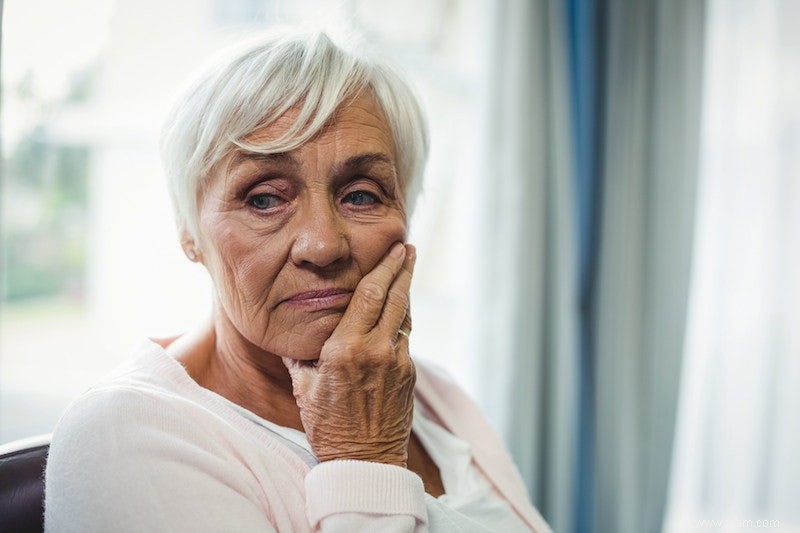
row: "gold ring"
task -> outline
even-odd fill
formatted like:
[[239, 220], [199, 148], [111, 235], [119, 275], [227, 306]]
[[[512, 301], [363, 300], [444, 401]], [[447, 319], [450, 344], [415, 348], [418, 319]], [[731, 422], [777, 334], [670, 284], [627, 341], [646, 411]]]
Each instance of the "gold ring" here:
[[407, 338], [409, 338], [410, 332], [408, 332], [402, 329], [399, 329], [398, 332], [399, 335], [402, 335], [406, 337]]

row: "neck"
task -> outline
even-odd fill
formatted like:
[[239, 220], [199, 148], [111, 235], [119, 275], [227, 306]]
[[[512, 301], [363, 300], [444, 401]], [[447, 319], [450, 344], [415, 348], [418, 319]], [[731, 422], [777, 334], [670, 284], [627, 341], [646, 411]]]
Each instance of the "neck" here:
[[280, 357], [267, 352], [245, 339], [232, 324], [223, 310], [216, 306], [211, 318], [197, 329], [182, 336], [167, 347], [167, 351], [185, 367], [188, 374], [200, 385], [251, 411], [257, 415], [274, 423], [303, 431], [298, 409], [292, 390], [291, 378]]

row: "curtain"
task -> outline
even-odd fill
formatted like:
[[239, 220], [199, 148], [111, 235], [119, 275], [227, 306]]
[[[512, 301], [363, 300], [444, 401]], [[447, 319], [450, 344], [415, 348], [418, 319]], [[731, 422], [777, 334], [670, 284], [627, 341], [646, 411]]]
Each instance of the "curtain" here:
[[574, 512], [572, 507], [577, 443], [577, 364], [576, 249], [570, 143], [569, 91], [566, 49], [566, 25], [563, 1], [508, 0], [495, 2], [489, 18], [492, 31], [485, 101], [482, 169], [485, 177], [480, 214], [483, 233], [474, 253], [481, 270], [480, 334], [478, 342], [483, 383], [480, 400], [503, 435], [526, 481], [535, 504], [556, 531], [571, 531]]
[[704, 7], [699, 0], [514, 1], [493, 2], [489, 80], [484, 117], [484, 171], [487, 181], [479, 214], [484, 232], [474, 253], [481, 269], [481, 327], [477, 340], [482, 356], [484, 384], [481, 401], [504, 436], [528, 484], [533, 500], [556, 531], [642, 532], [660, 530], [666, 499], [683, 344], [692, 246], [702, 64]]
[[711, 0], [709, 12], [706, 84], [700, 184], [698, 195], [697, 251], [695, 255], [681, 408], [679, 417], [668, 532], [800, 530], [800, 387], [800, 275], [800, 60], [800, 4], [794, 0], [745, 0], [736, 2]]
[[594, 376], [594, 523], [598, 532], [658, 532], [662, 525], [668, 485], [684, 338], [692, 249], [703, 63], [704, 3], [697, 0], [609, 0], [604, 3], [600, 31], [604, 33], [601, 67], [603, 72], [599, 145], [600, 198], [600, 224], [596, 277], [591, 311]]

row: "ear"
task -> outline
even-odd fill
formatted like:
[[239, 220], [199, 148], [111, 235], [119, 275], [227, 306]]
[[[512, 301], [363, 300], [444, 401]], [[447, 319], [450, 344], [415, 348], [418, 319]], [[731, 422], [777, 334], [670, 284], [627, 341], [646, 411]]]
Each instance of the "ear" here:
[[180, 228], [180, 238], [181, 246], [185, 254], [190, 261], [202, 263], [202, 255], [198, 246], [196, 245], [195, 240], [190, 234], [186, 228]]

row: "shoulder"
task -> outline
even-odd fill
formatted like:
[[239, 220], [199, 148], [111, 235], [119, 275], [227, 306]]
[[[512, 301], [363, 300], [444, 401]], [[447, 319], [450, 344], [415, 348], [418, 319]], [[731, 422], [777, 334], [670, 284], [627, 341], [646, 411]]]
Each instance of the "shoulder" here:
[[119, 444], [125, 444], [131, 436], [139, 433], [144, 428], [154, 428], [168, 426], [174, 427], [171, 422], [180, 420], [179, 412], [186, 409], [185, 402], [177, 395], [170, 395], [168, 390], [141, 386], [134, 383], [111, 383], [97, 386], [86, 392], [74, 401], [64, 412], [55, 428], [51, 444], [51, 455], [55, 453], [62, 447], [72, 448], [72, 444], [80, 444], [82, 448], [102, 444], [109, 444], [107, 439], [115, 435]]
[[231, 430], [233, 426], [242, 425], [235, 413], [225, 406], [221, 400], [195, 383], [180, 365], [157, 345], [150, 342], [140, 346], [133, 359], [79, 397], [67, 408], [55, 428], [52, 439], [48, 472], [64, 468], [90, 467], [107, 458], [112, 458], [119, 468], [145, 458], [146, 454], [157, 455], [167, 448], [172, 456], [197, 450], [201, 447], [226, 449], [228, 441], [238, 439], [241, 432]]
[[[45, 520], [52, 530], [59, 530], [68, 523], [67, 530], [79, 530], [74, 525], [104, 524], [115, 530], [136, 530], [146, 516], [158, 530], [157, 524], [192, 524], [193, 516], [203, 516], [202, 505], [191, 496], [202, 493], [227, 502], [231, 508], [241, 507], [243, 516], [253, 514], [259, 499], [258, 490], [245, 466], [235, 460], [236, 445], [244, 441], [231, 427], [228, 420], [214, 412], [211, 406], [192, 396], [192, 389], [183, 390], [181, 383], [171, 383], [169, 378], [154, 372], [148, 361], [137, 361], [86, 392], [69, 407], [58, 423], [52, 438], [45, 478]], [[110, 527], [124, 522], [132, 527]]]
[[[176, 446], [180, 442], [192, 438], [192, 425], [189, 420], [197, 417], [198, 408], [176, 390], [147, 381], [143, 373], [115, 375], [98, 384], [75, 400], [62, 415], [53, 433], [48, 461], [47, 474], [48, 482], [57, 483], [55, 480], [84, 472], [106, 471], [112, 463], [116, 469], [123, 470], [158, 450]], [[81, 474], [82, 479], [89, 477]]]
[[214, 423], [207, 410], [182, 389], [182, 384], [170, 378], [170, 362], [157, 346], [152, 344], [137, 350], [134, 358], [76, 399], [64, 412], [54, 430], [51, 442], [46, 475], [49, 490], [58, 487], [64, 480], [79, 479], [87, 486], [93, 483], [103, 483], [111, 471], [135, 479], [150, 465], [159, 463], [153, 460], [168, 451], [172, 453], [183, 452], [191, 442], [204, 442], [214, 430]]
[[157, 353], [160, 348], [151, 344], [139, 348], [133, 358], [73, 401], [63, 414], [55, 428], [52, 447], [57, 449], [63, 440], [69, 440], [77, 434], [83, 443], [89, 443], [112, 428], [116, 432], [124, 428], [133, 428], [142, 425], [152, 426], [163, 423], [172, 411], [178, 411], [190, 404], [182, 393], [180, 384], [170, 377], [170, 362], [167, 355]]

